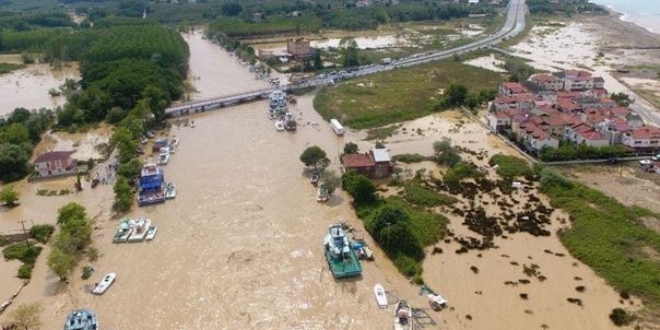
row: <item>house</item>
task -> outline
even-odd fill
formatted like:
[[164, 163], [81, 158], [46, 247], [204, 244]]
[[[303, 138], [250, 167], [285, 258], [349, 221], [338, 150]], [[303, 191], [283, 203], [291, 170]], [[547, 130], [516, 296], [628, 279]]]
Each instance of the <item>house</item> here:
[[581, 131], [576, 134], [576, 140], [577, 144], [582, 144], [593, 147], [601, 147], [610, 145], [610, 142], [608, 138], [598, 131], [591, 130], [589, 131]]
[[71, 151], [52, 151], [39, 155], [34, 161], [35, 171], [38, 173], [39, 177], [49, 177], [72, 174], [76, 173], [77, 162], [70, 156], [74, 153]]
[[384, 178], [388, 177], [393, 167], [391, 158], [387, 149], [377, 149], [375, 148], [366, 153], [360, 154], [346, 154], [342, 156], [342, 170], [345, 172], [352, 170], [359, 174], [372, 178]]
[[531, 132], [527, 136], [526, 143], [531, 150], [538, 152], [547, 147], [552, 148], [558, 148], [559, 144], [559, 140], [553, 137], [547, 132], [537, 128]]
[[562, 90], [564, 86], [564, 81], [556, 76], [549, 74], [535, 74], [529, 77], [529, 81], [545, 90], [558, 91]]
[[312, 54], [310, 46], [310, 41], [307, 39], [302, 37], [298, 37], [288, 40], [287, 41], [287, 52], [295, 58], [304, 57], [310, 56]]
[[517, 94], [529, 93], [528, 92], [528, 91], [525, 87], [518, 83], [514, 82], [507, 82], [500, 84], [500, 85], [498, 89], [498, 95], [501, 96], [511, 96]]
[[643, 126], [643, 127], [631, 129], [631, 130], [623, 134], [622, 140], [622, 144], [635, 149], [648, 149], [655, 150], [660, 148], [660, 128], [655, 127], [651, 126]]

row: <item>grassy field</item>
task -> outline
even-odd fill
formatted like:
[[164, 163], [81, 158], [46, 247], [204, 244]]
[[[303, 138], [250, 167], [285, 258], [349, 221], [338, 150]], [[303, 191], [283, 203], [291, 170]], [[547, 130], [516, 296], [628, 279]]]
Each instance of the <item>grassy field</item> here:
[[541, 182], [543, 190], [550, 198], [553, 206], [564, 210], [570, 214], [572, 222], [571, 228], [560, 233], [561, 239], [572, 255], [587, 264], [617, 290], [640, 296], [652, 309], [658, 310], [660, 303], [660, 234], [642, 225], [640, 219], [645, 217], [658, 218], [658, 216], [645, 209], [637, 207], [627, 207], [597, 190], [589, 188], [581, 184], [569, 181], [544, 168]]
[[452, 84], [463, 84], [469, 87], [471, 91], [493, 90], [505, 79], [503, 75], [487, 70], [465, 65], [453, 60], [446, 60], [403, 69], [395, 70], [344, 82], [334, 86], [323, 88], [317, 95], [314, 101], [314, 107], [325, 119], [338, 118], [346, 125], [358, 129], [370, 128], [421, 117], [433, 113], [435, 105], [441, 100], [441, 90]]

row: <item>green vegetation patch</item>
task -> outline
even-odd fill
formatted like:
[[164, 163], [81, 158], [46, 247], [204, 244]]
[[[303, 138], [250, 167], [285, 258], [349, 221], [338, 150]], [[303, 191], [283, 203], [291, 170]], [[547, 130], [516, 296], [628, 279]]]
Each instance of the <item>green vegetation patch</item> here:
[[533, 174], [533, 171], [529, 164], [526, 160], [514, 156], [510, 156], [499, 154], [492, 157], [489, 161], [489, 165], [492, 166], [496, 165], [498, 166], [496, 170], [500, 176], [510, 178], [528, 176]]
[[35, 239], [41, 243], [47, 243], [48, 240], [56, 228], [52, 225], [48, 224], [43, 224], [41, 225], [36, 225], [31, 228], [30, 227], [29, 233], [31, 237]]
[[406, 120], [418, 118], [432, 113], [442, 97], [442, 91], [451, 84], [469, 84], [470, 90], [477, 92], [489, 90], [505, 80], [502, 75], [491, 71], [466, 65], [452, 60], [446, 60], [393, 71], [383, 72], [370, 76], [348, 81], [334, 86], [323, 88], [317, 95], [314, 101], [314, 108], [327, 120], [334, 118], [342, 118], [345, 125], [358, 129], [376, 127]]
[[391, 125], [389, 126], [381, 127], [368, 130], [367, 132], [367, 136], [364, 140], [383, 140], [387, 138], [392, 136], [400, 126], [401, 125]]
[[560, 238], [572, 255], [587, 264], [617, 290], [638, 295], [656, 306], [660, 303], [660, 263], [656, 257], [660, 251], [660, 235], [642, 225], [639, 220], [641, 215], [650, 215], [648, 211], [638, 208], [627, 207], [601, 192], [578, 183], [572, 182], [547, 168], [542, 171], [541, 188], [550, 198], [552, 206], [562, 209], [569, 213], [572, 221], [572, 228], [561, 231]]
[[451, 205], [459, 201], [455, 197], [444, 194], [441, 194], [428, 188], [422, 186], [418, 180], [414, 180], [404, 185], [405, 196], [405, 200], [410, 203], [415, 205], [432, 207], [444, 205]]
[[409, 164], [410, 163], [418, 163], [424, 161], [434, 161], [435, 159], [434, 157], [419, 155], [421, 154], [414, 153], [416, 154], [398, 154], [391, 157], [395, 161]]
[[6, 260], [12, 260], [16, 259], [21, 261], [25, 263], [34, 263], [37, 257], [41, 251], [42, 247], [31, 245], [27, 246], [25, 242], [18, 242], [20, 243], [15, 243], [6, 247], [2, 250], [3, 256]]
[[23, 68], [24, 66], [20, 64], [10, 63], [0, 63], [0, 74], [5, 74], [10, 72], [16, 70]]

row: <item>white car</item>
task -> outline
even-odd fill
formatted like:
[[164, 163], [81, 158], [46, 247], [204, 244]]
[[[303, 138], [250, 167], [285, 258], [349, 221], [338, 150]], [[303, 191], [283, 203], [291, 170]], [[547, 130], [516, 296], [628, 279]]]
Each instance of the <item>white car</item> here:
[[100, 295], [104, 293], [114, 282], [116, 278], [116, 273], [112, 272], [105, 275], [105, 276], [101, 282], [96, 284], [96, 285], [92, 293], [95, 294]]
[[652, 160], [655, 161], [660, 161], [660, 154], [656, 154], [656, 155], [651, 157]]
[[641, 166], [649, 166], [653, 164], [654, 163], [650, 160], [646, 159], [644, 160], [640, 160], [639, 163]]

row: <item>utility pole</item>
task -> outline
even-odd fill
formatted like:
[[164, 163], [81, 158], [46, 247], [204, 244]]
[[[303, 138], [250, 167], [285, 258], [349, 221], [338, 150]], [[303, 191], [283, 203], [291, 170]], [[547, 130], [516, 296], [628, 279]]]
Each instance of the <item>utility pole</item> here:
[[28, 247], [30, 247], [28, 239], [28, 236], [25, 227], [25, 220], [21, 220], [17, 222], [20, 223], [21, 223], [25, 239], [26, 245]]

